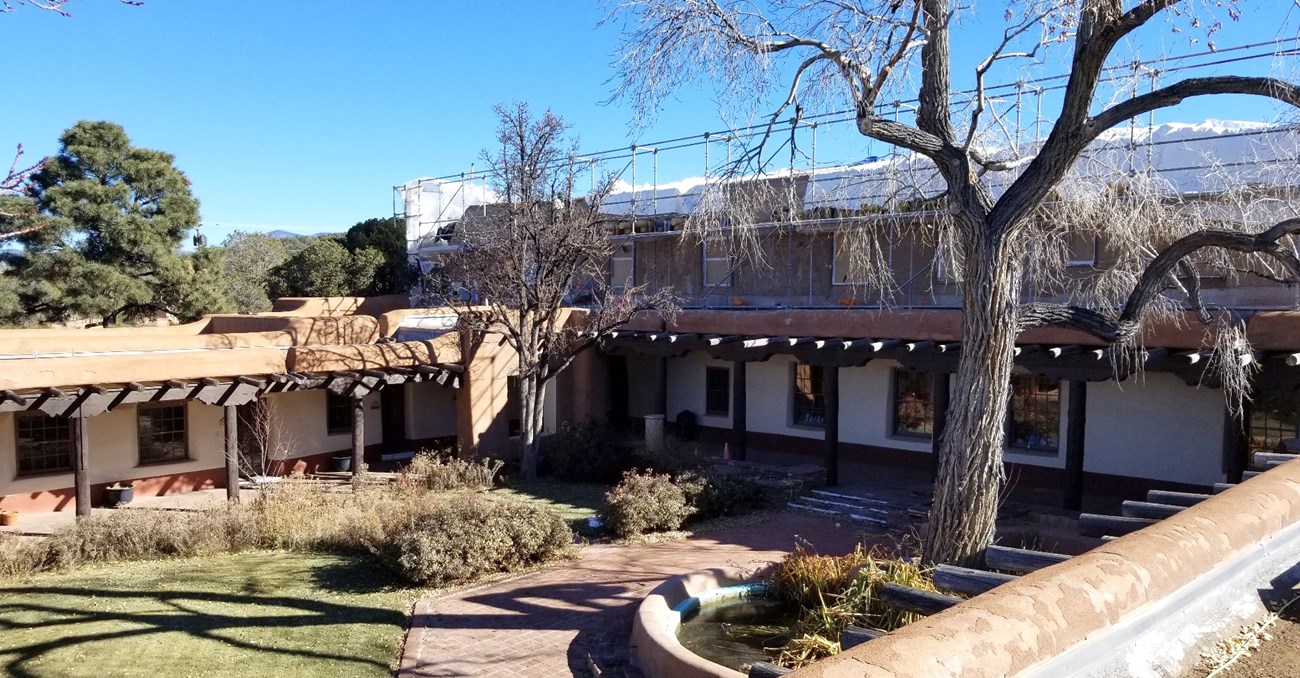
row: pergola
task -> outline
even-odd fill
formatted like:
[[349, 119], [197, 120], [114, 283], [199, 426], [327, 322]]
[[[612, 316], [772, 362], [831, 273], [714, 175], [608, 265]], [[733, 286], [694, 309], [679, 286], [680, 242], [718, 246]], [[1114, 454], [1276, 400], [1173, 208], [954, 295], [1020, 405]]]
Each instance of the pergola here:
[[[666, 414], [667, 360], [700, 349], [716, 359], [732, 362], [732, 422], [731, 445], [737, 459], [745, 459], [747, 447], [746, 397], [746, 364], [763, 361], [779, 354], [792, 356], [801, 362], [822, 367], [825, 405], [823, 460], [829, 485], [838, 483], [840, 406], [839, 369], [863, 365], [875, 359], [888, 359], [931, 374], [934, 417], [931, 461], [936, 464], [950, 396], [950, 376], [957, 368], [961, 343], [918, 339], [714, 334], [619, 330], [611, 333], [601, 346], [608, 353], [616, 355], [641, 354], [656, 358], [654, 402], [658, 412]], [[1081, 507], [1084, 483], [1084, 449], [1088, 382], [1123, 380], [1138, 370], [1173, 373], [1190, 385], [1215, 385], [1208, 367], [1212, 353], [1209, 349], [1190, 350], [1149, 347], [1129, 361], [1112, 361], [1112, 348], [1079, 344], [1054, 345], [1031, 343], [1015, 347], [1015, 363], [1031, 373], [1067, 381], [1068, 403], [1065, 449], [1065, 506], [1076, 511]], [[1226, 424], [1223, 445], [1223, 468], [1230, 482], [1239, 482], [1249, 463], [1249, 449], [1241, 432], [1242, 420], [1225, 407]], [[1300, 366], [1300, 353], [1246, 353], [1239, 359], [1270, 367]]]
[[237, 501], [239, 493], [239, 458], [236, 408], [270, 394], [322, 389], [350, 398], [352, 417], [352, 469], [355, 474], [363, 463], [365, 432], [362, 398], [386, 387], [409, 383], [432, 382], [447, 388], [459, 388], [464, 367], [453, 362], [405, 367], [387, 366], [377, 369], [252, 374], [223, 378], [208, 377], [197, 380], [168, 380], [157, 382], [132, 382], [121, 384], [87, 384], [16, 391], [0, 390], [0, 412], [34, 411], [72, 421], [74, 433], [73, 467], [76, 516], [88, 516], [91, 508], [89, 475], [90, 444], [85, 419], [130, 404], [192, 400], [225, 408], [225, 462], [227, 497]]

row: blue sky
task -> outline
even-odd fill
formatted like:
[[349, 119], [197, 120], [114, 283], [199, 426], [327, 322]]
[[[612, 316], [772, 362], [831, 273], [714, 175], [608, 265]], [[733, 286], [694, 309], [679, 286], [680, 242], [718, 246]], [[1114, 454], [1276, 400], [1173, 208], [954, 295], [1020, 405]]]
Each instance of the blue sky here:
[[[138, 8], [103, 0], [72, 0], [70, 19], [27, 8], [0, 15], [0, 39], [9, 64], [0, 97], [0, 150], [24, 143], [31, 159], [56, 152], [58, 134], [79, 119], [104, 119], [122, 123], [136, 144], [172, 152], [201, 200], [205, 234], [216, 243], [234, 228], [301, 232], [339, 231], [362, 219], [392, 214], [392, 186], [420, 176], [438, 176], [464, 170], [493, 139], [494, 103], [523, 100], [540, 110], [550, 107], [574, 124], [585, 150], [613, 148], [720, 128], [716, 105], [707, 87], [681, 92], [637, 139], [630, 135], [631, 110], [627, 105], [606, 105], [619, 37], [615, 26], [596, 27], [605, 14], [598, 4], [575, 0], [451, 2], [399, 0], [289, 2], [150, 0]], [[1272, 0], [1257, 4], [1253, 20], [1264, 19], [1265, 28], [1230, 25], [1218, 38], [1220, 46], [1271, 38], [1278, 23], [1288, 23], [1290, 0]], [[1167, 119], [1258, 117], [1267, 113], [1253, 104], [1221, 102], [1182, 109]], [[874, 152], [856, 136], [823, 133], [819, 162], [859, 159]], [[1150, 28], [1143, 49], [1190, 50], [1184, 39], [1159, 26]], [[690, 156], [663, 159], [661, 177], [700, 173], [703, 160]], [[1268, 63], [1235, 65], [1237, 71], [1256, 72]], [[977, 20], [976, 31], [999, 22], [999, 18]], [[979, 43], [959, 42], [958, 51], [976, 49]], [[642, 180], [649, 177], [649, 163], [639, 165]]]

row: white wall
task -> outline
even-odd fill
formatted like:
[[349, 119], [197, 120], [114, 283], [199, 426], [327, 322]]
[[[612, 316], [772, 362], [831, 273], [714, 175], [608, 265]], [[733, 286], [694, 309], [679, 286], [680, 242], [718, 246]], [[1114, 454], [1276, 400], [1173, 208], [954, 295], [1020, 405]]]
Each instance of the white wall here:
[[[276, 430], [273, 434], [275, 448], [284, 448], [286, 459], [351, 449], [351, 432], [332, 435], [328, 433], [326, 408], [327, 394], [325, 390], [305, 390], [292, 392], [271, 394], [265, 398], [275, 422]], [[364, 397], [365, 445], [378, 445], [383, 439], [379, 393], [372, 393]]]
[[1225, 402], [1221, 390], [1191, 387], [1171, 374], [1149, 373], [1122, 383], [1106, 382], [1089, 384], [1085, 434], [1085, 471], [1209, 485], [1226, 479], [1222, 467]]

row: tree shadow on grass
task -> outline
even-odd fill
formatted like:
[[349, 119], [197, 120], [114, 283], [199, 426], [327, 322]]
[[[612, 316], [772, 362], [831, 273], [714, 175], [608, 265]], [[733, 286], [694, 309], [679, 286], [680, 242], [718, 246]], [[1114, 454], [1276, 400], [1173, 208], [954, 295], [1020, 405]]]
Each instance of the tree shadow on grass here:
[[[192, 639], [219, 643], [227, 656], [231, 649], [247, 651], [251, 661], [239, 663], [255, 666], [257, 655], [290, 656], [298, 660], [327, 662], [349, 667], [347, 674], [388, 674], [389, 662], [329, 651], [330, 643], [303, 643], [312, 628], [370, 624], [392, 627], [396, 634], [406, 625], [406, 615], [398, 610], [296, 597], [186, 590], [182, 587], [165, 590], [83, 588], [72, 585], [14, 587], [0, 589], [0, 666], [5, 675], [26, 678], [50, 674], [37, 664], [54, 653], [68, 651], [96, 663], [96, 643], [159, 635], [158, 643], [168, 642], [166, 662], [204, 661], [196, 657], [183, 657], [171, 634], [182, 634]], [[343, 566], [320, 568], [333, 571], [318, 576], [339, 584], [347, 580]], [[105, 675], [114, 673], [113, 667], [101, 665]], [[37, 637], [19, 640], [20, 631]], [[355, 580], [359, 569], [354, 564], [350, 573]]]

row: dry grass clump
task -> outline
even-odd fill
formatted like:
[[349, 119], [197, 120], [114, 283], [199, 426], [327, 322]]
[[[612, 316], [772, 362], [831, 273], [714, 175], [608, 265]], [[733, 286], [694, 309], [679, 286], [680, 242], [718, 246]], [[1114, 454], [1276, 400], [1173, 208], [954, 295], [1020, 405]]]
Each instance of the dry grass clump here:
[[505, 462], [498, 459], [485, 458], [476, 462], [455, 457], [445, 458], [427, 449], [417, 453], [405, 470], [406, 481], [412, 487], [429, 491], [470, 490], [482, 490], [492, 488]]
[[[384, 555], [400, 551], [403, 545], [418, 540], [429, 554], [439, 547], [451, 555], [426, 556], [432, 562], [485, 559], [478, 572], [502, 571], [560, 555], [557, 543], [570, 544], [572, 536], [560, 517], [543, 508], [505, 500], [476, 503], [468, 509], [454, 495], [358, 482], [351, 491], [295, 476], [266, 486], [252, 502], [196, 511], [127, 509], [85, 517], [39, 540], [0, 534], [0, 578], [20, 577], [47, 570], [68, 569], [93, 563], [197, 556], [257, 549], [268, 549]], [[389, 561], [400, 574], [419, 573], [415, 581], [441, 581], [440, 577]], [[460, 565], [457, 574], [444, 577], [448, 581], [464, 579], [471, 566]], [[501, 545], [524, 549], [519, 555], [500, 554]], [[483, 465], [494, 475], [497, 465]], [[449, 512], [460, 520], [444, 519]]]
[[801, 611], [789, 644], [782, 648], [776, 661], [783, 666], [797, 668], [840, 651], [839, 634], [850, 625], [889, 631], [906, 625], [920, 618], [917, 614], [903, 611], [885, 605], [880, 601], [879, 593], [884, 584], [891, 582], [927, 591], [936, 590], [928, 571], [912, 560], [863, 550], [860, 544], [852, 553], [840, 556], [819, 556], [798, 545], [778, 566], [773, 578], [775, 595], [798, 605]]

